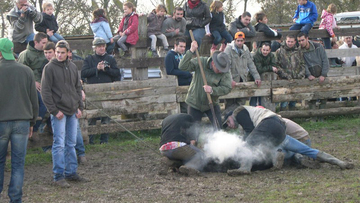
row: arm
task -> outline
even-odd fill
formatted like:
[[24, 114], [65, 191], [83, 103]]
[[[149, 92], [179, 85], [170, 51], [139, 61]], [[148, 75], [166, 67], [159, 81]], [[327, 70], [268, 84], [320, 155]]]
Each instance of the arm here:
[[237, 31], [236, 23], [237, 19], [236, 20], [230, 23], [229, 30], [230, 34], [234, 37]]
[[255, 28], [251, 25], [249, 23], [248, 27], [246, 27], [239, 30], [242, 31], [245, 35], [247, 37], [255, 37], [256, 33]]
[[297, 19], [299, 16], [299, 6], [298, 4], [296, 11], [295, 12], [295, 16], [294, 14], [293, 19]]
[[179, 36], [183, 36], [185, 34], [186, 30], [186, 22], [185, 18], [182, 18], [180, 30], [178, 34]]
[[323, 46], [322, 45], [318, 48], [320, 49], [320, 53], [322, 62], [322, 69], [321, 76], [326, 77], [327, 77], [327, 74], [329, 70], [329, 61], [327, 55]]
[[53, 17], [55, 28], [54, 29], [54, 33], [58, 31], [58, 24], [56, 19], [54, 15]]
[[[174, 27], [171, 27], [171, 20], [164, 20], [164, 21], [161, 27], [161, 32], [167, 37], [173, 37], [177, 34], [176, 33], [175, 31], [170, 32], [172, 31], [168, 31], [166, 30], [170, 29]], [[171, 19], [170, 17], [169, 19]]]
[[136, 15], [134, 14], [129, 21], [129, 23], [128, 28], [124, 31], [127, 36], [133, 33], [137, 30], [138, 30], [138, 15]]
[[92, 56], [89, 55], [84, 61], [83, 66], [81, 72], [81, 78], [87, 78], [95, 76], [98, 74], [97, 64], [93, 64], [91, 58]]
[[247, 62], [247, 66], [251, 75], [252, 75], [255, 80], [261, 80], [260, 75], [252, 59], [250, 54], [248, 52]]
[[117, 33], [121, 32], [123, 28], [125, 17], [123, 17], [119, 25]]
[[56, 116], [59, 111], [54, 102], [52, 96], [52, 92], [51, 88], [53, 85], [53, 78], [54, 76], [52, 71], [47, 64], [44, 68], [41, 83], [41, 93], [42, 99], [47, 109], [52, 115]]
[[47, 33], [46, 30], [46, 26], [44, 21], [43, 21], [40, 23], [35, 24], [35, 30], [39, 32]]
[[331, 16], [327, 16], [327, 17], [323, 19], [325, 23], [325, 27], [327, 31], [331, 37], [335, 37], [335, 35], [333, 31], [333, 24], [332, 26], [333, 22], [333, 17]]
[[181, 60], [179, 64], [179, 69], [184, 71], [188, 71], [191, 72], [196, 70], [198, 66], [198, 63], [196, 58], [192, 59], [192, 58], [194, 54], [189, 49]]
[[221, 96], [226, 95], [231, 92], [232, 87], [231, 82], [232, 80], [230, 72], [226, 72], [228, 73], [222, 73], [224, 74], [220, 81], [219, 85], [217, 86], [212, 87], [213, 93], [210, 95], [215, 96]]
[[258, 58], [255, 54], [254, 59], [254, 63], [257, 69], [259, 74], [261, 74], [265, 72], [272, 72], [272, 66], [269, 64], [263, 64], [259, 56]]
[[75, 67], [77, 75], [76, 88], [77, 94], [79, 95], [79, 99], [78, 106], [79, 104], [78, 110], [79, 108], [82, 112], [84, 108], [82, 100], [82, 86], [80, 80], [80, 75], [78, 73], [77, 68], [75, 64], [73, 64]]
[[38, 116], [39, 106], [38, 101], [38, 97], [35, 84], [35, 78], [33, 74], [31, 72], [30, 85], [30, 100], [32, 105], [33, 117], [31, 121], [30, 122], [30, 126], [34, 126], [36, 122]]
[[208, 24], [209, 24], [212, 18], [211, 19], [211, 14], [208, 6], [206, 5], [205, 5], [204, 20], [202, 22], [202, 27], [203, 27]]
[[[209, 23], [205, 25], [205, 29], [206, 35], [211, 35], [210, 29], [209, 26], [210, 28], [210, 23]], [[210, 15], [212, 19], [212, 14], [210, 11]]]
[[109, 40], [113, 37], [109, 24], [105, 22], [101, 22], [103, 23], [101, 25], [104, 30], [106, 35]]
[[114, 58], [112, 57], [108, 57], [107, 60], [109, 60], [110, 64], [110, 68], [105, 68], [104, 71], [105, 73], [114, 78], [120, 78], [121, 74], [119, 68], [118, 69], [117, 64]]
[[316, 22], [318, 15], [318, 14], [315, 4], [312, 4], [311, 10], [309, 15], [311, 15], [309, 17], [312, 22], [312, 23]]
[[37, 11], [35, 7], [31, 6], [30, 6], [32, 10], [33, 11], [29, 12], [29, 14], [32, 19], [34, 23], [41, 23], [43, 21], [43, 17], [42, 13]]

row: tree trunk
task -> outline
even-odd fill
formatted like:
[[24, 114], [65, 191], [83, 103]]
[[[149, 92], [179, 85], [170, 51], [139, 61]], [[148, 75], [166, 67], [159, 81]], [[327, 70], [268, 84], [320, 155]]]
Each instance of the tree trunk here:
[[244, 12], [248, 11], [247, 10], [247, 6], [248, 0], [244, 0]]
[[4, 38], [6, 26], [5, 25], [5, 21], [3, 11], [1, 7], [0, 9], [0, 13], [2, 21], [1, 37], [2, 38]]

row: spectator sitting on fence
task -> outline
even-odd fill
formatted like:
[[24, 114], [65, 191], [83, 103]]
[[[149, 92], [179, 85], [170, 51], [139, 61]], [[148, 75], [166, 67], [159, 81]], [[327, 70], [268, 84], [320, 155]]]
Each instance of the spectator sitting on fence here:
[[103, 38], [106, 42], [106, 52], [111, 55], [114, 49], [115, 45], [111, 29], [104, 9], [99, 8], [93, 11], [93, 19], [91, 23], [90, 22], [90, 26], [94, 34], [94, 38], [99, 37]]
[[[297, 40], [299, 44], [299, 49], [303, 54], [305, 62], [305, 77], [309, 79], [310, 81], [316, 79], [314, 78], [319, 78], [319, 83], [323, 83], [326, 77], [329, 70], [329, 61], [326, 53], [324, 48], [321, 44], [310, 41], [305, 33], [300, 32], [297, 36]], [[326, 99], [320, 99], [319, 109], [325, 109], [326, 105]], [[316, 100], [309, 100], [309, 109], [316, 109]], [[311, 121], [316, 121], [315, 116]], [[319, 119], [321, 121], [324, 119], [320, 116]]]
[[[42, 100], [41, 95], [41, 84], [42, 70], [44, 66], [44, 64], [47, 60], [46, 59], [43, 51], [45, 46], [48, 41], [47, 36], [45, 33], [39, 32], [34, 37], [34, 41], [30, 41], [28, 45], [27, 44], [27, 49], [20, 53], [18, 60], [18, 62], [23, 64], [26, 65], [32, 69], [35, 76], [35, 81], [38, 95], [39, 107], [39, 111], [38, 116], [42, 118], [43, 119], [47, 111], [47, 110]], [[37, 121], [33, 128], [34, 132], [37, 132], [40, 126], [42, 121], [40, 120], [38, 121]]]
[[[8, 38], [0, 38], [0, 82], [1, 80], [0, 91], [2, 95], [0, 99], [0, 150], [0, 193], [3, 191], [5, 170], [8, 171], [9, 164], [6, 163], [6, 156], [8, 152], [9, 140], [11, 143], [11, 173], [10, 182], [8, 186], [8, 195], [10, 199], [10, 202], [22, 202], [22, 191], [24, 180], [24, 170], [25, 160], [28, 138], [32, 136], [32, 126], [35, 125], [38, 113], [38, 105], [34, 74], [32, 70], [26, 66], [16, 62], [13, 53], [13, 44]], [[3, 197], [1, 197], [2, 201], [6, 201]]]
[[[326, 10], [323, 10], [322, 13], [321, 17], [322, 19], [319, 26], [319, 29], [326, 29], [331, 38], [331, 41], [329, 37], [325, 38], [323, 38], [323, 42], [325, 47], [325, 49], [332, 49], [331, 42], [337, 41], [337, 39], [334, 33], [333, 28], [339, 28], [336, 24], [336, 19], [335, 21], [334, 15], [335, 15], [337, 10], [336, 5], [332, 3], [332, 4], [329, 5]], [[337, 66], [337, 64], [335, 62], [335, 58], [331, 58], [330, 61], [330, 65], [333, 66]]]
[[46, 33], [50, 41], [54, 42], [55, 44], [60, 40], [64, 40], [64, 39], [61, 35], [57, 33], [58, 29], [58, 24], [54, 15], [53, 16], [54, 9], [53, 5], [50, 3], [43, 3], [42, 7], [43, 11], [42, 16], [43, 14], [43, 21], [40, 23], [36, 23], [35, 26], [36, 31]]
[[[217, 47], [220, 42], [221, 44], [219, 51], [224, 51], [226, 47], [226, 45], [232, 41], [233, 39], [232, 37], [226, 29], [225, 25], [226, 21], [225, 16], [223, 12], [223, 3], [220, 1], [213, 1], [211, 5], [210, 4], [210, 9], [211, 13], [210, 14], [212, 18], [209, 24], [205, 27], [207, 36], [211, 36], [212, 35], [214, 39], [213, 44], [210, 51], [212, 53], [217, 50]], [[222, 42], [223, 38], [225, 41]]]
[[[247, 157], [243, 157], [239, 159], [241, 166], [239, 169], [228, 170], [228, 175], [233, 176], [246, 174], [250, 174], [254, 164], [259, 164], [266, 165], [269, 161], [273, 164], [275, 168], [282, 168], [284, 158], [289, 158], [298, 153], [320, 161], [339, 166], [342, 169], [350, 169], [355, 168], [353, 164], [338, 159], [331, 155], [316, 149], [314, 149], [292, 137], [286, 134], [287, 127], [284, 120], [277, 114], [263, 107], [240, 106], [226, 116], [223, 128], [229, 127], [233, 129], [238, 129], [240, 126], [245, 132], [243, 138], [249, 148], [255, 154], [257, 150], [261, 150], [263, 154], [259, 160], [250, 159]], [[303, 157], [299, 157], [301, 161]]]
[[183, 8], [179, 7], [176, 7], [171, 18], [166, 18], [163, 23], [162, 28], [162, 33], [167, 37], [180, 37], [184, 36], [186, 29], [186, 21], [184, 17], [183, 18], [184, 12]]
[[[242, 32], [237, 32], [234, 36], [234, 40], [229, 44], [227, 46], [224, 52], [228, 55], [231, 63], [230, 68], [232, 79], [232, 88], [234, 88], [237, 83], [244, 82], [248, 82], [248, 76], [250, 73], [255, 80], [255, 84], [259, 87], [261, 85], [261, 81], [260, 76], [257, 70], [250, 52], [248, 48], [245, 44], [245, 34]], [[225, 109], [229, 109], [234, 103], [236, 106], [245, 104], [247, 98], [239, 98], [235, 99], [225, 99]]]
[[[34, 39], [34, 28], [33, 23], [38, 23], [42, 22], [43, 18], [42, 14], [41, 13], [37, 11], [35, 7], [29, 4], [27, 0], [15, 0], [15, 7], [8, 13], [7, 18], [10, 23], [12, 31], [12, 33], [11, 37], [14, 44], [17, 43], [26, 43], [26, 44]], [[17, 54], [21, 51], [17, 52], [14, 52]]]
[[[201, 46], [202, 40], [206, 33], [205, 31], [205, 27], [211, 20], [210, 11], [208, 5], [204, 2], [200, 0], [187, 0], [185, 4], [184, 5], [184, 14], [186, 21], [186, 31], [185, 35], [190, 38], [189, 30], [192, 30], [196, 42], [197, 42], [199, 48]], [[190, 47], [190, 43], [188, 43], [187, 48], [188, 50]]]
[[[165, 66], [167, 75], [176, 75], [178, 80], [178, 85], [181, 86], [185, 86], [190, 85], [192, 79], [192, 75], [191, 73], [187, 71], [183, 71], [178, 68], [180, 61], [183, 57], [186, 47], [186, 41], [185, 39], [180, 37], [181, 38], [176, 38], [174, 45], [174, 49], [170, 50], [167, 54], [165, 58]], [[186, 113], [187, 111], [187, 107], [186, 103], [182, 102], [181, 101], [180, 106], [181, 113]]]
[[[128, 46], [124, 43], [126, 43], [130, 45], [136, 45], [137, 42], [139, 38], [138, 33], [138, 14], [136, 14], [136, 9], [132, 3], [131, 2], [127, 2], [123, 4], [124, 16], [121, 21], [118, 29], [117, 34], [114, 38], [114, 40], [120, 48], [124, 53], [123, 57], [129, 57], [130, 55]], [[118, 53], [118, 48], [117, 49], [115, 46], [114, 53]]]
[[299, 6], [298, 4], [294, 17], [293, 15], [293, 20], [294, 24], [290, 27], [290, 30], [299, 30], [304, 33], [308, 34], [314, 23], [317, 19], [318, 15], [316, 5], [312, 2], [308, 0], [298, 0]]
[[194, 127], [194, 120], [191, 115], [186, 114], [182, 113], [183, 114], [177, 114], [171, 115], [167, 117], [162, 121], [162, 125], [160, 145], [160, 153], [164, 156], [161, 160], [161, 169], [159, 172], [160, 175], [166, 175], [170, 166], [171, 167], [186, 175], [197, 175], [202, 169], [205, 164], [204, 159], [204, 155], [201, 149], [196, 147], [196, 142], [197, 138], [196, 131]]
[[255, 37], [256, 33], [255, 28], [251, 25], [250, 20], [251, 22], [251, 15], [249, 12], [245, 11], [245, 12], [232, 22], [231, 21], [229, 30], [231, 35], [234, 36], [239, 31], [244, 33], [246, 37], [252, 38], [250, 37]]
[[[180, 62], [179, 67], [180, 70], [195, 72], [187, 94], [185, 102], [188, 106], [188, 113], [193, 117], [195, 122], [200, 122], [204, 113], [207, 115], [213, 125], [216, 126], [221, 123], [221, 115], [219, 103], [219, 97], [230, 93], [231, 89], [231, 75], [229, 71], [230, 65], [230, 61], [228, 56], [225, 52], [215, 51], [211, 57], [201, 57], [200, 60], [207, 81], [207, 85], [205, 85], [200, 70], [200, 65], [196, 58], [192, 58], [198, 47], [197, 42], [193, 40], [190, 50], [188, 50]], [[215, 115], [212, 114], [207, 96], [207, 93], [210, 93], [213, 104]], [[216, 116], [217, 121], [214, 120], [213, 116]]]
[[[358, 48], [357, 46], [353, 44], [353, 37], [351, 36], [344, 36], [343, 39], [344, 43], [338, 48], [341, 49], [354, 49]], [[356, 57], [342, 57], [341, 59], [344, 63], [344, 67], [347, 67], [356, 66]]]
[[[264, 42], [261, 47], [257, 50], [254, 56], [254, 63], [257, 69], [257, 71], [260, 75], [266, 72], [272, 72], [277, 73], [278, 70], [274, 53], [271, 53], [271, 47], [270, 43], [266, 42]], [[261, 105], [261, 97], [251, 97], [250, 100], [250, 105], [253, 106]]]
[[[259, 12], [255, 14], [255, 18], [257, 22], [257, 23], [255, 26], [255, 30], [258, 32], [262, 32], [264, 33], [266, 37], [276, 37], [280, 39], [282, 36], [282, 34], [276, 30], [275, 30], [271, 28], [267, 25], [268, 21], [268, 19], [265, 13], [263, 12]], [[267, 42], [271, 44], [271, 41], [261, 41], [257, 43], [257, 46], [260, 47], [262, 46], [262, 43]]]
[[[84, 62], [81, 73], [81, 78], [84, 78], [88, 84], [106, 83], [110, 83], [115, 81], [119, 81], [121, 76], [120, 70], [118, 69], [116, 61], [111, 55], [107, 54], [105, 49], [106, 43], [105, 39], [99, 38], [95, 38], [93, 41], [93, 47], [96, 54], [87, 56]], [[95, 118], [89, 119], [89, 125], [96, 125], [96, 120], [101, 119], [102, 124], [110, 124], [110, 117], [102, 117], [100, 118]], [[105, 134], [101, 134], [100, 140], [100, 144], [108, 143], [108, 133], [103, 133]], [[94, 135], [89, 135], [90, 144], [95, 144], [94, 139]]]
[[[292, 35], [287, 35], [285, 42], [276, 52], [276, 56], [278, 69], [277, 73], [280, 79], [288, 80], [297, 79], [305, 79], [305, 63], [303, 55], [296, 45], [296, 37]], [[295, 109], [296, 101], [291, 101], [289, 102], [280, 102], [280, 111], [286, 110], [287, 105], [291, 111]]]
[[79, 176], [77, 173], [77, 169], [78, 165], [75, 150], [77, 129], [78, 125], [78, 120], [81, 116], [83, 108], [83, 104], [81, 98], [81, 86], [79, 74], [76, 65], [67, 59], [68, 50], [70, 49], [68, 43], [64, 40], [60, 40], [56, 45], [56, 58], [52, 59], [44, 68], [41, 84], [42, 91], [41, 93], [45, 104], [48, 110], [51, 114], [51, 120], [53, 131], [53, 138], [54, 140], [52, 149], [53, 173], [54, 184], [63, 188], [71, 186], [66, 181], [83, 182], [87, 182], [88, 180]]
[[163, 21], [165, 20], [165, 14], [167, 13], [166, 8], [165, 6], [160, 4], [148, 15], [147, 19], [148, 25], [147, 32], [148, 36], [151, 40], [151, 46], [150, 48], [152, 52], [152, 56], [157, 57], [158, 57], [157, 51], [156, 47], [157, 39], [158, 38], [162, 40], [163, 47], [165, 51], [167, 51], [169, 46], [167, 39], [167, 37], [161, 32], [162, 28]]

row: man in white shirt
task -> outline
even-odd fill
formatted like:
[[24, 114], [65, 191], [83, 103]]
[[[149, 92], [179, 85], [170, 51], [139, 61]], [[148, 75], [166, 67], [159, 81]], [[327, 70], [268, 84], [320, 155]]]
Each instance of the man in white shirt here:
[[[346, 49], [359, 48], [355, 45], [354, 45], [352, 41], [353, 37], [351, 36], [344, 36], [343, 39], [344, 43], [338, 48], [341, 49]], [[356, 57], [352, 56], [354, 57], [343, 57], [340, 59], [344, 62], [344, 66], [347, 67], [356, 66]]]

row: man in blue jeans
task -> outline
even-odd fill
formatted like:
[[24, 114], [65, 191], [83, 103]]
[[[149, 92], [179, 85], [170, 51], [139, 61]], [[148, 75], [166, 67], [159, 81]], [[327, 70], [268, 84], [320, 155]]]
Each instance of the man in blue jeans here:
[[[277, 168], [281, 168], [286, 154], [288, 152], [292, 152], [301, 154], [320, 161], [329, 163], [334, 165], [338, 165], [341, 169], [350, 169], [354, 167], [354, 165], [340, 160], [329, 154], [310, 147], [286, 134], [286, 128], [285, 121], [277, 114], [263, 107], [240, 106], [233, 111], [234, 112], [228, 114], [223, 125], [223, 128], [229, 127], [233, 129], [238, 128], [240, 125], [245, 132], [244, 138], [250, 150], [260, 149], [257, 146], [261, 146], [262, 152], [266, 154], [265, 158], [273, 158], [273, 165]], [[259, 160], [257, 161], [249, 159], [240, 160], [241, 167], [237, 169], [228, 170], [228, 175], [233, 176], [246, 174], [250, 174], [254, 164], [259, 164]], [[261, 163], [266, 164], [267, 160], [263, 159]], [[285, 156], [281, 151], [281, 150], [285, 152]], [[273, 154], [276, 152], [275, 157]]]
[[318, 15], [316, 6], [313, 2], [306, 0], [298, 0], [299, 5], [298, 6], [293, 17], [293, 22], [296, 24], [293, 24], [290, 28], [290, 30], [299, 30], [304, 33], [308, 34], [314, 23], [317, 19]]
[[0, 38], [0, 91], [4, 96], [0, 97], [0, 193], [3, 191], [4, 172], [7, 150], [9, 142], [11, 140], [11, 177], [8, 191], [8, 195], [10, 198], [10, 202], [21, 202], [24, 173], [24, 166], [28, 136], [31, 136], [32, 131], [32, 127], [35, 123], [38, 115], [38, 99], [35, 84], [35, 78], [31, 68], [16, 62], [12, 52], [13, 44], [8, 38]]
[[66, 181], [85, 182], [88, 181], [77, 174], [77, 169], [78, 165], [75, 150], [78, 120], [81, 116], [81, 112], [83, 109], [80, 78], [76, 65], [67, 58], [67, 55], [70, 48], [68, 44], [65, 40], [60, 40], [56, 45], [56, 50], [55, 57], [44, 68], [41, 84], [41, 95], [46, 106], [51, 115], [51, 121], [53, 132], [53, 142], [52, 153], [53, 163], [54, 183], [60, 187], [71, 187]]

